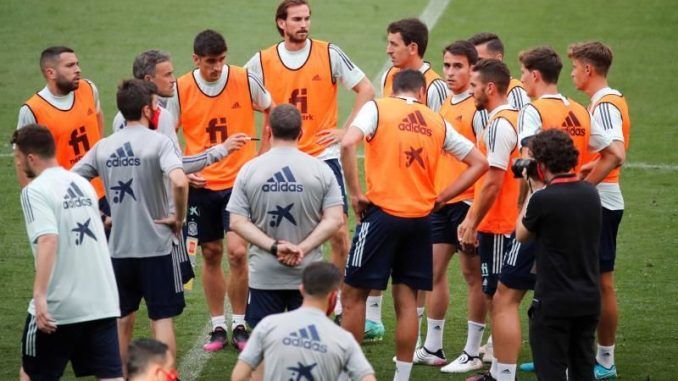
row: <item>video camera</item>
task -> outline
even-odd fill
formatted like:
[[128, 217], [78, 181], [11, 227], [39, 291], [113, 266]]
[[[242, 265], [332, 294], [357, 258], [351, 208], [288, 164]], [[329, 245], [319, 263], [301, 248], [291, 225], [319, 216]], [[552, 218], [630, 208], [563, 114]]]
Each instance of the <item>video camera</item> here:
[[516, 159], [511, 167], [515, 179], [516, 178], [523, 178], [523, 173], [525, 173], [528, 178], [538, 178], [537, 167], [537, 162], [533, 159], [520, 158]]

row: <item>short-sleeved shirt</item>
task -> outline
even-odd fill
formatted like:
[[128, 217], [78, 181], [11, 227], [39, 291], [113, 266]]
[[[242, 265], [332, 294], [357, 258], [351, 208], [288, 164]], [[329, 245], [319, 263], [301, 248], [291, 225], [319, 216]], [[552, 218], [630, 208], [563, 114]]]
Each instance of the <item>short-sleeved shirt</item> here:
[[514, 108], [518, 110], [522, 109], [527, 104], [531, 103], [530, 99], [526, 91], [522, 86], [522, 82], [512, 77], [509, 86], [509, 90], [507, 96], [508, 103]]
[[[334, 81], [339, 81], [346, 89], [350, 90], [365, 78], [365, 74], [337, 45], [330, 43], [328, 48], [332, 77]], [[291, 51], [286, 48], [284, 42], [277, 43], [277, 48], [278, 56], [285, 67], [291, 70], [296, 70], [302, 67], [307, 61], [311, 52], [311, 39], [307, 41], [303, 48], [297, 51]], [[259, 51], [244, 65], [249, 71], [263, 78], [263, 71], [261, 57], [261, 53]], [[316, 157], [322, 160], [336, 159], [340, 157], [340, 152], [339, 145], [336, 144], [328, 147]]]
[[577, 316], [598, 314], [600, 310], [599, 267], [599, 244], [601, 228], [601, 205], [598, 193], [592, 185], [582, 181], [552, 184], [534, 193], [528, 203], [526, 214], [522, 221], [525, 228], [536, 235], [536, 254], [537, 277], [534, 298], [541, 302], [543, 314], [550, 316]]
[[122, 130], [98, 142], [73, 169], [77, 173], [87, 178], [100, 176], [104, 182], [106, 195], [111, 207], [113, 225], [109, 242], [112, 258], [141, 258], [165, 255], [170, 253], [174, 236], [169, 227], [154, 222], [154, 220], [167, 217], [170, 212], [167, 191], [163, 177], [176, 169], [182, 169], [182, 163], [170, 139], [143, 126], [129, 124]]
[[240, 354], [239, 359], [254, 368], [258, 367], [261, 362], [265, 361], [264, 379], [273, 381], [306, 380], [337, 380], [341, 372], [346, 372], [351, 380], [359, 380], [375, 372], [362, 352], [360, 347], [351, 334], [335, 324], [318, 309], [309, 307], [302, 307], [296, 310], [286, 313], [271, 315], [263, 319], [254, 330], [244, 351]]
[[[517, 145], [518, 137], [514, 128], [506, 118], [495, 118], [492, 123], [488, 128], [487, 133], [482, 134], [487, 151], [487, 158], [489, 166], [498, 168], [504, 171], [508, 170], [511, 164], [511, 156]], [[496, 114], [503, 110], [510, 110], [514, 109], [511, 105], [507, 104], [495, 108], [488, 116], [491, 121]]]
[[[426, 105], [434, 111], [438, 112], [449, 94], [449, 90], [444, 80], [437, 78], [432, 81], [427, 90], [427, 100]], [[423, 74], [430, 70], [431, 66], [429, 62], [423, 62], [422, 66], [418, 70]], [[384, 96], [384, 92], [388, 71], [382, 75], [381, 82], [381, 95]]]
[[[303, 241], [315, 228], [321, 220], [325, 209], [330, 207], [343, 205], [343, 197], [336, 178], [329, 167], [322, 161], [291, 147], [275, 147], [244, 165], [238, 175], [227, 206], [228, 212], [248, 217], [259, 229], [272, 238], [297, 244]], [[276, 257], [267, 251], [252, 245], [249, 254], [250, 273], [249, 278], [249, 287], [259, 289], [297, 289], [301, 282], [301, 273], [309, 263], [322, 260], [322, 253], [319, 247], [306, 254], [300, 266], [291, 267], [285, 266], [278, 262]]]
[[[46, 295], [49, 313], [55, 320], [57, 325], [69, 324], [120, 316], [117, 288], [103, 226], [98, 208], [98, 200], [95, 191], [87, 180], [60, 167], [54, 167], [45, 170], [21, 191], [21, 202], [28, 236], [34, 256], [37, 255], [38, 240], [42, 235], [54, 234], [58, 236], [58, 244], [54, 267], [50, 278]], [[31, 300], [28, 310], [29, 314], [35, 315], [34, 301]]]

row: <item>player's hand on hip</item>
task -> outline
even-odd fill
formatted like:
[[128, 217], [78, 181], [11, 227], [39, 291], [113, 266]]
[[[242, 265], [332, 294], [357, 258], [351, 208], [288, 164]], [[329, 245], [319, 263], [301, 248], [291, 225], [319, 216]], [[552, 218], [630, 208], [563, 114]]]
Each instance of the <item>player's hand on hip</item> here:
[[345, 133], [345, 129], [325, 129], [327, 130], [322, 130], [316, 133], [316, 139], [317, 137], [316, 143], [320, 145], [327, 146], [338, 144], [342, 139]]
[[364, 195], [361, 194], [357, 196], [352, 196], [350, 200], [351, 206], [353, 209], [357, 220], [360, 221], [362, 220], [363, 214], [367, 208], [371, 203]]
[[186, 175], [188, 179], [189, 183], [190, 186], [196, 188], [204, 188], [206, 184], [206, 179], [200, 175], [195, 173], [191, 174]]
[[222, 143], [225, 148], [229, 154], [242, 148], [245, 144], [251, 140], [249, 136], [243, 133], [239, 133], [232, 135]]
[[34, 302], [36, 315], [35, 316], [38, 329], [46, 334], [50, 334], [56, 331], [57, 326], [54, 320], [49, 313], [46, 299], [43, 295], [43, 297], [35, 297]]
[[458, 238], [460, 246], [462, 251], [468, 254], [474, 254], [478, 245], [477, 230], [473, 227], [468, 219], [466, 219], [458, 226]]
[[181, 232], [183, 225], [183, 221], [178, 219], [176, 215], [170, 214], [169, 216], [161, 219], [154, 220], [155, 223], [164, 225], [170, 228], [175, 235], [181, 238]]

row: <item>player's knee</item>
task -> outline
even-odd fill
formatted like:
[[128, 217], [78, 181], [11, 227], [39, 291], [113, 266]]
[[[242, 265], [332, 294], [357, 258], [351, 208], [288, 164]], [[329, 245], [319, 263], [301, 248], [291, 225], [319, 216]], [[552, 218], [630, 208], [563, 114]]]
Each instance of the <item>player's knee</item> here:
[[241, 245], [231, 248], [229, 248], [228, 255], [229, 266], [233, 269], [234, 267], [241, 268], [246, 265], [247, 250], [246, 246]]
[[464, 279], [466, 283], [469, 288], [480, 287], [481, 283], [481, 278], [480, 273], [477, 269], [463, 268], [462, 269], [462, 274]]

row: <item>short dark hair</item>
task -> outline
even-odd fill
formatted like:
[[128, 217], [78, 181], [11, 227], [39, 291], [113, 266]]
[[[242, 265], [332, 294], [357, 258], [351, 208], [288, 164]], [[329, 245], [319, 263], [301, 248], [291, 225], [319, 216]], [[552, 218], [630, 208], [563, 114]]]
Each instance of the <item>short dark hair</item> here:
[[277, 106], [270, 112], [269, 121], [273, 137], [283, 140], [294, 140], [298, 139], [301, 133], [302, 119], [299, 110], [290, 104], [282, 104]]
[[578, 163], [579, 153], [575, 147], [571, 137], [566, 133], [557, 129], [549, 129], [541, 132], [534, 136], [529, 142], [529, 147], [533, 157], [537, 162], [545, 165], [549, 171], [555, 174], [568, 172], [575, 168]]
[[472, 71], [480, 74], [481, 80], [485, 83], [491, 82], [495, 84], [500, 94], [505, 95], [507, 91], [510, 81], [510, 72], [506, 64], [499, 60], [495, 59], [481, 59], [473, 66]]
[[499, 53], [504, 54], [504, 46], [501, 40], [498, 35], [493, 33], [487, 32], [481, 32], [472, 36], [467, 40], [475, 46], [487, 44], [487, 49], [495, 54]]
[[277, 25], [277, 21], [281, 19], [286, 21], [288, 14], [288, 8], [301, 5], [305, 5], [309, 7], [309, 13], [310, 11], [310, 6], [306, 0], [283, 0], [278, 6], [276, 11], [275, 18], [276, 27], [280, 35], [284, 37], [284, 31]]
[[394, 94], [398, 94], [404, 92], [418, 92], [420, 89], [425, 88], [426, 84], [425, 78], [423, 74], [417, 70], [410, 69], [406, 69], [398, 72], [394, 75], [392, 88]]
[[143, 374], [151, 363], [164, 364], [167, 360], [169, 348], [165, 343], [152, 339], [143, 338], [141, 339], [136, 339], [129, 345], [127, 361], [128, 378], [132, 378], [139, 375]]
[[219, 33], [210, 29], [206, 29], [196, 35], [193, 47], [195, 54], [201, 57], [219, 55], [227, 51], [227, 45], [223, 36]]
[[341, 281], [342, 275], [338, 268], [332, 263], [320, 261], [322, 262], [314, 262], [308, 265], [302, 272], [302, 283], [305, 293], [313, 297], [322, 297], [327, 295], [338, 288]]
[[153, 94], [157, 93], [157, 88], [155, 84], [149, 81], [145, 81], [138, 79], [124, 80], [119, 86], [116, 95], [117, 106], [125, 120], [140, 120], [141, 118], [143, 107], [152, 105]]
[[49, 62], [52, 62], [59, 59], [59, 56], [63, 53], [74, 53], [74, 50], [68, 47], [64, 46], [51, 46], [42, 51], [40, 58], [40, 66], [41, 70], [44, 70]]
[[557, 52], [548, 46], [543, 46], [521, 52], [519, 56], [519, 60], [526, 69], [531, 71], [535, 70], [540, 72], [544, 81], [550, 84], [557, 84], [560, 72], [563, 66], [562, 62]]
[[478, 60], [478, 54], [474, 44], [468, 41], [462, 40], [458, 40], [445, 47], [443, 51], [443, 54], [447, 52], [453, 55], [462, 56], [466, 56], [469, 65], [475, 65]]
[[405, 44], [408, 45], [413, 42], [417, 44], [418, 48], [418, 55], [423, 58], [426, 51], [428, 40], [428, 34], [429, 32], [427, 27], [423, 22], [416, 18], [406, 18], [390, 23], [387, 28], [387, 32], [392, 34], [399, 33], [401, 36]]
[[591, 42], [576, 43], [569, 46], [568, 53], [569, 58], [583, 61], [592, 65], [600, 75], [605, 76], [606, 77], [613, 60], [613, 52], [608, 46], [598, 41]]
[[171, 59], [169, 54], [158, 50], [149, 50], [141, 53], [135, 57], [133, 64], [133, 76], [138, 79], [144, 79], [145, 75], [154, 76], [156, 72], [156, 66], [161, 63], [169, 61]]
[[28, 124], [14, 131], [10, 142], [25, 155], [34, 154], [44, 159], [49, 159], [55, 157], [55, 141], [51, 132], [44, 126], [37, 124]]

